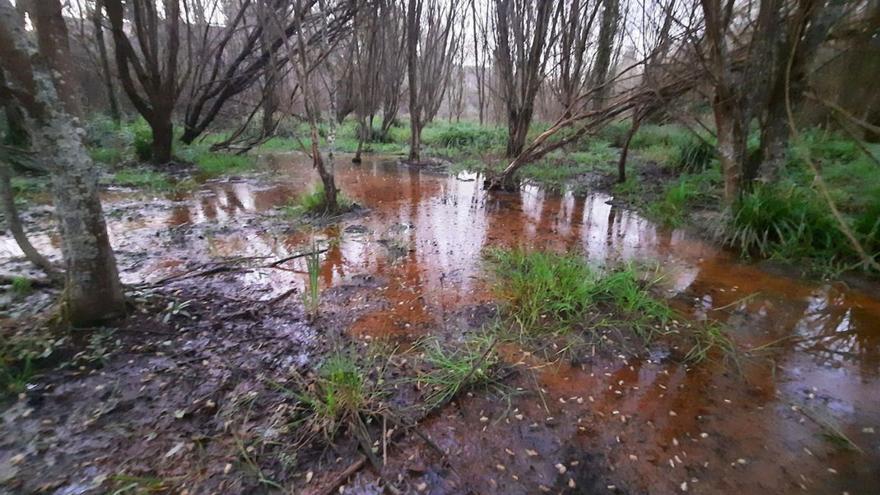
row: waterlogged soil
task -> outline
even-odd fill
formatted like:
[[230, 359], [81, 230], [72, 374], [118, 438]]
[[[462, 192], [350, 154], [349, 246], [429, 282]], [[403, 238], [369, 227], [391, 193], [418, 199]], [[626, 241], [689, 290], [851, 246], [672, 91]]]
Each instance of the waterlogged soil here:
[[[105, 192], [108, 227], [124, 281], [132, 286], [135, 314], [121, 328], [105, 329], [106, 339], [83, 337], [88, 353], [63, 370], [44, 373], [4, 407], [0, 446], [0, 489], [10, 493], [103, 493], [133, 485], [176, 493], [254, 493], [269, 492], [316, 493], [340, 487], [347, 493], [382, 493], [382, 481], [372, 468], [359, 469], [339, 483], [339, 475], [356, 461], [356, 442], [348, 437], [317, 451], [285, 451], [284, 408], [290, 397], [270, 385], [294, 373], [307, 376], [327, 353], [342, 345], [389, 341], [403, 346], [432, 335], [451, 342], [492, 319], [496, 310], [481, 253], [492, 246], [578, 251], [596, 265], [633, 261], [659, 267], [662, 293], [688, 319], [721, 321], [743, 354], [736, 362], [719, 358], [697, 365], [684, 365], [662, 345], [644, 354], [604, 348], [571, 361], [507, 344], [500, 349], [509, 372], [501, 385], [469, 391], [422, 422], [418, 430], [432, 442], [407, 434], [381, 451], [386, 475], [405, 493], [876, 493], [880, 488], [880, 290], [804, 281], [765, 264], [750, 264], [683, 231], [662, 229], [598, 192], [582, 196], [549, 193], [527, 185], [518, 193], [486, 193], [477, 174], [452, 175], [376, 157], [354, 166], [343, 155], [335, 163], [338, 185], [361, 207], [354, 212], [307, 227], [290, 219], [282, 208], [317, 181], [309, 164], [298, 155], [267, 156], [265, 175], [205, 183], [193, 193], [171, 198], [120, 189]], [[314, 238], [327, 250], [321, 254], [321, 316], [312, 322], [304, 315], [300, 295], [308, 277], [303, 257], [272, 266], [273, 262], [310, 250]], [[32, 324], [51, 302], [51, 293], [39, 291], [23, 300], [3, 301], [7, 329]], [[25, 216], [38, 249], [58, 258], [58, 238], [49, 226], [50, 208], [31, 207]], [[26, 269], [11, 238], [0, 237], [1, 272], [20, 273]]]

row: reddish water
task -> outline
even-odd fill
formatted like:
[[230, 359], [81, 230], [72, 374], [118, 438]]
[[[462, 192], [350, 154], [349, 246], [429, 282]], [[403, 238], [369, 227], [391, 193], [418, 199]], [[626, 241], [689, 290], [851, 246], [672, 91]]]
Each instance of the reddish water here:
[[[348, 331], [357, 338], [380, 336], [415, 337], [445, 328], [445, 315], [458, 308], [491, 299], [481, 266], [481, 252], [489, 245], [578, 250], [596, 264], [638, 259], [660, 264], [667, 294], [689, 314], [727, 322], [736, 341], [745, 349], [776, 342], [772, 350], [749, 362], [741, 375], [717, 363], [690, 368], [663, 360], [600, 360], [582, 369], [521, 357], [527, 366], [515, 384], [529, 390], [539, 383], [542, 394], [516, 396], [501, 405], [479, 396], [463, 400], [455, 410], [434, 419], [424, 429], [449, 452], [456, 475], [443, 470], [430, 452], [414, 444], [399, 456], [402, 466], [418, 458], [424, 465], [413, 476], [426, 479], [434, 492], [534, 493], [544, 486], [558, 492], [570, 485], [634, 492], [669, 493], [675, 492], [726, 493], [733, 491], [787, 493], [879, 493], [880, 484], [880, 294], [868, 294], [837, 285], [811, 283], [767, 271], [679, 231], [659, 228], [635, 213], [609, 205], [607, 195], [554, 195], [529, 186], [517, 194], [486, 194], [476, 175], [445, 176], [378, 159], [355, 166], [338, 159], [337, 181], [344, 192], [370, 212], [312, 234], [332, 241], [322, 259], [322, 284], [329, 287], [366, 273], [382, 281], [383, 306], [360, 317]], [[201, 250], [201, 256], [282, 256], [307, 249], [310, 234], [248, 233], [222, 227], [283, 205], [315, 182], [313, 171], [297, 157], [272, 157], [270, 167], [283, 176], [282, 185], [262, 190], [245, 181], [208, 184], [193, 197], [134, 216], [109, 220], [114, 248], [140, 251], [153, 233], [170, 230], [184, 232], [190, 225], [217, 225], [203, 240], [182, 239], [179, 252]], [[150, 257], [124, 271], [127, 281], [157, 278], [179, 270], [177, 258]], [[294, 271], [267, 270], [246, 274], [280, 292], [305, 280], [301, 260], [290, 264]], [[850, 439], [862, 452], [846, 450], [826, 436], [835, 430]], [[36, 237], [39, 248], [50, 249], [57, 243], [50, 237]], [[16, 252], [4, 238], [0, 255]], [[133, 210], [143, 209], [141, 200], [130, 200]], [[563, 475], [555, 463], [568, 465]]]

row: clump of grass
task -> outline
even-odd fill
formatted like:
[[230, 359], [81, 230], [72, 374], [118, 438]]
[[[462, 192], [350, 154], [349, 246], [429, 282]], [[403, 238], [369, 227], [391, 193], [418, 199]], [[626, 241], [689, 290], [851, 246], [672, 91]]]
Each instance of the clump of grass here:
[[781, 187], [757, 184], [751, 192], [743, 195], [733, 207], [719, 233], [722, 242], [738, 249], [743, 253], [789, 260], [808, 258], [844, 259], [852, 254], [851, 248], [840, 232], [835, 220], [827, 209], [812, 192], [796, 187]]
[[0, 364], [0, 398], [9, 395], [15, 395], [25, 391], [28, 383], [32, 380], [35, 375], [35, 371], [32, 360], [29, 356], [15, 363], [6, 363]]
[[677, 227], [685, 223], [688, 211], [699, 203], [716, 204], [718, 200], [717, 193], [720, 176], [717, 170], [712, 169], [696, 174], [684, 174], [675, 181], [667, 185], [658, 199], [647, 205], [647, 212], [650, 217], [666, 226]]
[[293, 203], [281, 208], [285, 215], [292, 217], [296, 217], [306, 215], [324, 215], [330, 213], [338, 213], [351, 210], [354, 206], [354, 202], [344, 194], [341, 191], [337, 193], [337, 200], [338, 210], [335, 212], [329, 212], [327, 208], [324, 188], [323, 184], [319, 183], [308, 193], [302, 195]]
[[240, 173], [252, 169], [254, 165], [254, 161], [252, 157], [248, 156], [223, 153], [203, 152], [196, 155], [194, 160], [200, 172], [205, 175], [211, 177], [232, 173]]
[[428, 365], [428, 369], [420, 374], [416, 380], [419, 386], [428, 389], [423, 398], [426, 409], [431, 410], [441, 407], [466, 388], [489, 383], [493, 380], [493, 370], [498, 362], [498, 357], [493, 348], [495, 340], [485, 335], [479, 335], [464, 342], [461, 346], [453, 348], [444, 348], [437, 339], [427, 339], [421, 343], [425, 363]]
[[147, 168], [124, 168], [115, 172], [113, 176], [113, 183], [118, 185], [127, 186], [155, 191], [166, 191], [173, 188], [172, 184], [167, 175]]
[[27, 384], [31, 382], [41, 361], [50, 356], [66, 342], [66, 338], [54, 338], [51, 334], [31, 331], [25, 331], [8, 334], [0, 334], [0, 399], [8, 394], [16, 394], [24, 391]]
[[145, 162], [150, 160], [152, 156], [152, 130], [145, 120], [141, 118], [135, 121], [130, 127], [130, 131], [132, 135], [132, 143], [136, 157], [141, 161]]
[[104, 147], [100, 146], [98, 147], [94, 147], [89, 149], [90, 156], [94, 162], [111, 165], [115, 165], [121, 162], [125, 159], [125, 154], [122, 149], [114, 147]]
[[17, 297], [23, 297], [28, 295], [32, 293], [33, 291], [32, 281], [28, 278], [19, 276], [12, 277], [11, 286], [11, 293]]
[[673, 311], [665, 302], [656, 298], [650, 294], [649, 290], [659, 279], [646, 281], [640, 278], [631, 264], [604, 271], [594, 282], [593, 297], [595, 301], [619, 312], [622, 317], [629, 322], [631, 329], [645, 342], [650, 342], [656, 333], [656, 329], [672, 319]]
[[652, 282], [643, 281], [631, 265], [602, 271], [591, 268], [581, 255], [515, 250], [493, 250], [488, 253], [488, 258], [499, 280], [496, 289], [503, 302], [506, 315], [517, 324], [524, 334], [534, 335], [564, 333], [586, 326], [588, 313], [600, 310], [626, 322], [638, 336], [647, 342], [653, 337], [655, 327], [663, 325], [672, 315], [672, 310], [663, 302], [653, 297], [648, 290]]
[[366, 372], [350, 354], [339, 352], [328, 357], [318, 369], [315, 381], [302, 392], [295, 395], [307, 406], [311, 414], [307, 419], [313, 430], [323, 432], [327, 438], [332, 438], [342, 426], [358, 428], [364, 424], [364, 419], [380, 414], [384, 408], [382, 400], [386, 394], [382, 387], [368, 378]]
[[519, 249], [508, 250], [496, 249], [488, 252], [487, 257], [499, 281], [495, 290], [503, 302], [506, 314], [526, 333], [559, 332], [570, 328], [579, 323], [593, 303], [593, 281], [595, 277], [593, 271], [580, 256], [536, 251], [530, 252]]
[[699, 363], [704, 361], [714, 354], [718, 353], [722, 355], [726, 358], [736, 356], [736, 346], [726, 333], [726, 328], [715, 321], [695, 326], [690, 336], [693, 343], [684, 358], [686, 362]]

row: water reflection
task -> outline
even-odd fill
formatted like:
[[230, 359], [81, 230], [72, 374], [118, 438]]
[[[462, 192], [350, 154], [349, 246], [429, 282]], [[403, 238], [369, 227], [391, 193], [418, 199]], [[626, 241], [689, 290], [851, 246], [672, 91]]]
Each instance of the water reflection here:
[[[446, 310], [490, 298], [479, 258], [487, 245], [581, 251], [594, 264], [634, 260], [659, 261], [665, 274], [664, 288], [697, 317], [719, 319], [737, 324], [738, 337], [751, 346], [785, 338], [797, 340], [799, 348], [826, 362], [858, 361], [866, 374], [875, 375], [880, 359], [880, 301], [870, 295], [838, 287], [816, 285], [769, 273], [757, 266], [745, 263], [681, 231], [660, 228], [633, 212], [614, 205], [609, 195], [597, 193], [582, 197], [567, 193], [558, 196], [529, 185], [516, 194], [488, 194], [481, 189], [481, 178], [475, 174], [443, 175], [405, 166], [379, 158], [354, 166], [340, 158], [336, 170], [341, 189], [370, 212], [317, 232], [316, 236], [329, 240], [330, 247], [322, 258], [321, 283], [326, 287], [337, 285], [356, 274], [372, 274], [385, 280], [386, 308], [358, 323], [357, 333], [381, 334], [427, 330]], [[285, 179], [273, 187], [255, 187], [251, 181], [207, 182], [189, 198], [180, 198], [168, 208], [154, 210], [146, 203], [113, 193], [114, 206], [129, 201], [128, 211], [147, 213], [113, 216], [108, 219], [111, 241], [116, 249], [150, 251], [151, 233], [166, 231], [176, 249], [204, 250], [206, 256], [285, 256], [302, 250], [309, 242], [310, 233], [243, 232], [234, 225], [287, 204], [317, 181], [309, 163], [294, 154], [270, 158], [267, 164]], [[289, 272], [275, 270], [258, 275], [280, 292], [293, 284], [303, 284], [305, 268], [301, 260], [288, 264]], [[162, 275], [176, 265], [158, 259], [126, 274], [130, 278]], [[37, 248], [58, 255], [58, 236], [45, 234], [32, 236]], [[188, 232], [188, 227], [202, 224], [222, 227], [199, 243]], [[10, 237], [0, 237], [0, 257], [22, 256]]]

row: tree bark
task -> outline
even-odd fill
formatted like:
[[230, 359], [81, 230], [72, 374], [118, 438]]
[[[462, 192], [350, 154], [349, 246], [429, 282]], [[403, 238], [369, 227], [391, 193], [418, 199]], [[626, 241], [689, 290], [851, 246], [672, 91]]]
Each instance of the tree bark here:
[[407, 63], [409, 86], [409, 106], [411, 135], [410, 142], [409, 161], [414, 162], [420, 161], [421, 109], [419, 103], [418, 55], [417, 51], [420, 33], [419, 21], [421, 16], [422, 0], [408, 0], [406, 37], [407, 49]]
[[168, 163], [172, 160], [173, 148], [173, 124], [171, 120], [171, 112], [156, 112], [154, 119], [149, 122], [152, 132], [151, 155], [151, 161], [156, 164], [164, 164]]
[[604, 106], [610, 92], [610, 88], [606, 86], [610, 67], [614, 44], [619, 22], [619, 0], [602, 0], [604, 5], [595, 62], [592, 73], [592, 87], [597, 88], [594, 97], [594, 108], [600, 108]]
[[618, 163], [618, 174], [617, 183], [623, 183], [627, 181], [626, 172], [626, 165], [631, 141], [640, 126], [642, 118], [639, 114], [639, 112], [634, 112], [632, 119], [632, 124], [625, 137]]
[[14, 88], [13, 93], [33, 126], [33, 144], [50, 166], [54, 206], [61, 236], [61, 246], [66, 268], [65, 308], [68, 321], [75, 326], [87, 326], [125, 314], [124, 297], [114, 257], [109, 240], [98, 194], [97, 175], [91, 159], [82, 142], [77, 117], [81, 109], [72, 86], [74, 79], [66, 29], [58, 0], [36, 1], [35, 25], [38, 33], [39, 54], [34, 48], [23, 28], [23, 21], [8, 0], [0, 0], [0, 59], [8, 84]]

